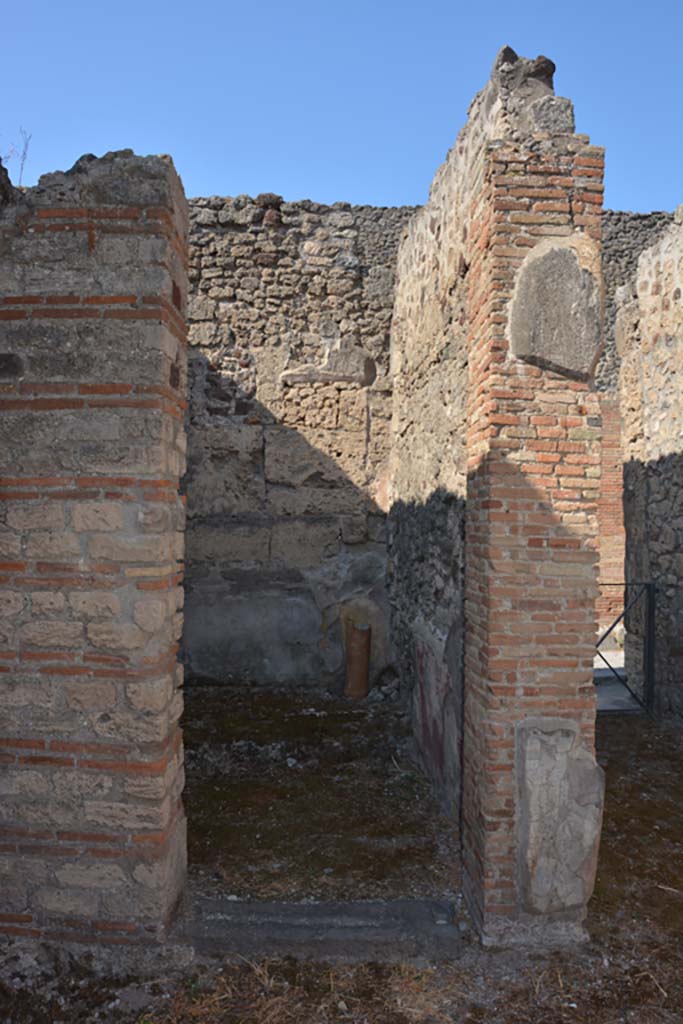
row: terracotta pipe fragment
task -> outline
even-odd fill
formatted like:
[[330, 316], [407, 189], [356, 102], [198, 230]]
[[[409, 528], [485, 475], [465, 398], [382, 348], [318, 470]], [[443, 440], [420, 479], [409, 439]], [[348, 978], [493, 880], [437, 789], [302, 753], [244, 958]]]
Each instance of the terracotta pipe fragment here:
[[354, 699], [362, 699], [367, 697], [369, 686], [369, 672], [371, 641], [371, 626], [366, 623], [355, 623], [350, 620], [347, 624], [346, 641], [346, 681], [345, 696]]

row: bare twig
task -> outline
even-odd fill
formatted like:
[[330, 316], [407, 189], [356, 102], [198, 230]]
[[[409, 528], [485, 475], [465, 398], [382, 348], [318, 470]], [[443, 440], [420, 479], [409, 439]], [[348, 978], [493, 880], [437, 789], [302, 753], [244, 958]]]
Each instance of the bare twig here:
[[637, 978], [649, 978], [660, 992], [665, 999], [668, 998], [668, 994], [660, 984], [655, 977], [650, 971], [644, 971], [634, 976]]
[[534, 990], [536, 997], [538, 997], [540, 991], [541, 985], [545, 977], [545, 971], [542, 971], [538, 977], [531, 979]]
[[21, 145], [20, 149], [16, 144], [11, 143], [5, 153], [0, 154], [0, 158], [4, 164], [12, 160], [17, 159], [19, 163], [19, 171], [18, 184], [22, 186], [23, 175], [28, 154], [30, 144], [33, 134], [28, 132], [21, 126], [18, 131], [21, 138]]
[[19, 184], [21, 187], [23, 177], [24, 169], [28, 153], [29, 147], [32, 137], [32, 133], [28, 133], [23, 127], [20, 127], [19, 131], [22, 141], [22, 145], [21, 152], [19, 156]]

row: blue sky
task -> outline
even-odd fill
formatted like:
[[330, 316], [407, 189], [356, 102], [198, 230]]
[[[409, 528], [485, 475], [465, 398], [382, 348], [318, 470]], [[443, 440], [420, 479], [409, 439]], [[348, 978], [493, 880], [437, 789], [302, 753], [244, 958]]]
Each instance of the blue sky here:
[[[626, 0], [576, 0], [572, 3], [457, 0], [344, 0], [282, 0], [278, 2], [118, 0], [114, 3], [28, 0], [6, 5], [3, 12], [2, 113], [0, 120], [0, 154], [19, 141], [20, 126], [32, 133], [23, 184], [33, 184], [41, 173], [70, 167], [81, 154], [129, 147], [140, 153], [171, 153], [190, 196], [275, 191], [289, 198], [394, 205], [423, 203], [434, 173], [464, 121], [469, 100], [485, 82], [497, 50], [506, 43], [527, 57], [544, 53], [557, 63], [556, 91], [575, 100], [577, 129], [607, 148], [606, 206], [619, 209], [671, 209], [683, 201], [683, 0], [656, 0], [636, 5]], [[19, 172], [15, 158], [7, 164], [15, 180]]]

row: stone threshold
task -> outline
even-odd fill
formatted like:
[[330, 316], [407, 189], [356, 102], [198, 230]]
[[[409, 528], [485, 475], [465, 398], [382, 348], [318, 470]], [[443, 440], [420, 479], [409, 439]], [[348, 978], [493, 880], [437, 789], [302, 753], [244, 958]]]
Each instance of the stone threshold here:
[[445, 901], [433, 900], [410, 900], [288, 903], [280, 902], [232, 900], [223, 898], [198, 898], [187, 904], [169, 937], [171, 942], [190, 945], [199, 953], [246, 957], [292, 956], [303, 959], [353, 963], [367, 961], [424, 963], [429, 961], [453, 959], [461, 955], [463, 948], [462, 935], [455, 921], [455, 904]]

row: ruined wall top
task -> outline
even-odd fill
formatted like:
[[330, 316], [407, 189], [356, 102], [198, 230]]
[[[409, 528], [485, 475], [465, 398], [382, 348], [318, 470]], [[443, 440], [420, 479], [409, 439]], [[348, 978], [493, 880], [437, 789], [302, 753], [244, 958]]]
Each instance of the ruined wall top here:
[[519, 141], [537, 133], [544, 133], [549, 136], [574, 134], [574, 115], [572, 102], [568, 99], [555, 96], [553, 82], [555, 65], [548, 57], [540, 56], [533, 60], [518, 56], [511, 47], [505, 46], [499, 52], [494, 62], [488, 82], [475, 97], [468, 109], [468, 119], [447, 159], [435, 175], [430, 192], [430, 196], [441, 191], [443, 177], [455, 151], [462, 163], [473, 167], [478, 153], [487, 143]]
[[534, 60], [518, 56], [510, 46], [504, 46], [499, 52], [494, 62], [490, 78], [484, 89], [476, 95], [468, 111], [470, 123], [478, 119], [486, 125], [487, 133], [491, 139], [515, 140], [538, 131], [548, 131], [554, 134], [571, 134], [574, 130], [573, 105], [569, 99], [555, 96], [553, 80], [556, 65], [546, 56], [539, 56]]
[[12, 186], [5, 169], [0, 166], [0, 217], [6, 220], [18, 218], [26, 208], [64, 208], [65, 213], [73, 214], [82, 209], [110, 206], [137, 208], [164, 208], [173, 214], [180, 236], [187, 234], [188, 215], [182, 182], [176, 171], [170, 156], [139, 156], [129, 149], [107, 152], [102, 158], [89, 154], [82, 155], [69, 170], [52, 172], [41, 176], [36, 187], [17, 189]]
[[0, 158], [0, 208], [14, 201], [16, 191], [12, 185], [9, 175], [6, 169], [3, 165]]

